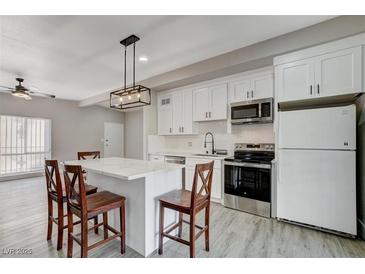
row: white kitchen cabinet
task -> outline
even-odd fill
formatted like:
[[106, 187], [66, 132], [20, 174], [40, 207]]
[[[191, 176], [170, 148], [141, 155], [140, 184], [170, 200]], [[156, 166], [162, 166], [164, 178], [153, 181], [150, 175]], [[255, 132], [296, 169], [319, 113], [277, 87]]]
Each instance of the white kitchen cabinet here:
[[277, 191], [277, 217], [279, 218], [306, 224], [356, 235], [356, 192], [355, 173], [356, 160], [355, 151], [344, 151], [326, 150], [322, 151], [314, 150], [291, 150], [279, 149], [279, 157]]
[[361, 47], [355, 47], [323, 55], [316, 58], [315, 76], [316, 80], [316, 95], [321, 96], [331, 96], [356, 93], [362, 90], [362, 68]]
[[[220, 203], [222, 198], [222, 174], [221, 161], [219, 160], [214, 160], [214, 165], [212, 182], [211, 197], [212, 200]], [[194, 177], [195, 169], [195, 165], [198, 164], [207, 163], [212, 161], [214, 159], [200, 158], [186, 158], [185, 181], [185, 189], [191, 191]]]
[[177, 91], [173, 93], [173, 135], [193, 134], [194, 130], [192, 116], [192, 90], [183, 90], [181, 91]]
[[227, 119], [227, 84], [219, 84], [221, 85], [216, 85], [193, 90], [193, 121], [203, 121], [222, 120]]
[[326, 54], [322, 54], [318, 56], [301, 60], [278, 65], [275, 70], [275, 76], [277, 80], [278, 96], [278, 102], [285, 102], [310, 99], [358, 93], [362, 91], [362, 55], [361, 46], [351, 48], [337, 51]]
[[278, 66], [275, 71], [278, 90], [278, 101], [282, 102], [307, 99], [314, 95], [315, 82], [314, 73], [314, 58], [303, 60], [289, 63]]
[[253, 100], [273, 97], [273, 77], [272, 73], [265, 73], [267, 74], [246, 76], [241, 79], [230, 82], [230, 103], [236, 102]]
[[173, 99], [171, 94], [166, 94], [158, 96], [158, 134], [161, 135], [172, 135], [173, 133], [173, 116], [172, 99]]

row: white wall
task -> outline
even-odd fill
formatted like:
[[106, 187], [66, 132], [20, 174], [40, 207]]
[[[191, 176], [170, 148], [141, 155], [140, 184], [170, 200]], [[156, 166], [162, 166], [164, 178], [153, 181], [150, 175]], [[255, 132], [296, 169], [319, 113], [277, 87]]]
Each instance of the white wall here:
[[143, 108], [138, 108], [131, 111], [125, 112], [125, 132], [124, 136], [125, 144], [125, 157], [135, 159], [143, 159], [143, 120]]
[[26, 101], [20, 98], [14, 97], [8, 94], [0, 93], [0, 114], [24, 116], [35, 117], [48, 118], [52, 120], [52, 158], [61, 161], [75, 159], [77, 158], [77, 151], [98, 150], [103, 152], [103, 144], [101, 140], [104, 134], [104, 122], [113, 122], [124, 123], [124, 114], [118, 111], [112, 110], [98, 106], [79, 108], [78, 102], [58, 99], [54, 100], [38, 97], [34, 97], [32, 101]]

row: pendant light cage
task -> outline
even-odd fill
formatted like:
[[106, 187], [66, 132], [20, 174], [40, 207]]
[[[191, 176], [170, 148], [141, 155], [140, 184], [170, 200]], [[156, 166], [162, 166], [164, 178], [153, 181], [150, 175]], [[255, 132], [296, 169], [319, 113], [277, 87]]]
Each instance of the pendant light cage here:
[[[131, 35], [125, 39], [120, 42], [124, 47], [124, 88], [119, 89], [114, 91], [110, 93], [110, 107], [116, 109], [127, 109], [146, 106], [151, 104], [151, 89], [141, 85], [135, 85], [135, 44], [140, 38], [134, 35]], [[133, 44], [133, 82], [132, 86], [126, 87], [126, 65], [127, 47]]]

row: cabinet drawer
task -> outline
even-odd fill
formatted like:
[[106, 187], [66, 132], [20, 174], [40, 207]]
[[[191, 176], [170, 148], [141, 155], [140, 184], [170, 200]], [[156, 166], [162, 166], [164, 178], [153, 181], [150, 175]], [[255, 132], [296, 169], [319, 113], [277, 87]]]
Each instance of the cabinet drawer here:
[[150, 161], [163, 162], [164, 162], [165, 158], [163, 155], [150, 155], [149, 158]]
[[195, 167], [196, 164], [201, 164], [211, 162], [213, 160], [214, 160], [214, 166], [215, 170], [217, 167], [218, 169], [221, 168], [221, 160], [216, 160], [212, 159], [208, 158], [186, 158], [186, 166], [191, 167]]

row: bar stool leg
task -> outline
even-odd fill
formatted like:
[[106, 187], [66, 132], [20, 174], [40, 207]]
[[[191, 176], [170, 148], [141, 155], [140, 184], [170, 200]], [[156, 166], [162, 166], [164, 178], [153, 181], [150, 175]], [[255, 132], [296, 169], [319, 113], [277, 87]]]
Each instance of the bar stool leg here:
[[179, 222], [178, 233], [178, 237], [181, 238], [182, 234], [182, 229], [183, 213], [179, 212]]
[[164, 221], [164, 208], [162, 204], [160, 202], [160, 221], [159, 228], [160, 232], [159, 237], [159, 247], [158, 254], [160, 254], [160, 256], [163, 252], [163, 237]]
[[107, 239], [108, 237], [108, 231], [107, 227], [108, 223], [108, 217], [107, 212], [104, 212], [103, 215], [103, 225], [104, 235], [104, 239]]
[[194, 258], [195, 256], [195, 213], [193, 212], [191, 212], [190, 219], [190, 252], [190, 258]]
[[126, 233], [125, 222], [125, 203], [123, 202], [121, 207], [120, 208], [120, 229], [122, 234], [121, 237], [121, 254], [124, 254], [126, 249], [125, 243], [126, 237], [125, 238]]
[[52, 219], [53, 215], [53, 205], [52, 201], [50, 197], [48, 197], [48, 223], [47, 236], [47, 240], [51, 240], [52, 234], [52, 229], [53, 223]]
[[[94, 225], [95, 227], [98, 223], [98, 215], [94, 217]], [[98, 227], [94, 228], [95, 235], [96, 234], [98, 234]]]
[[57, 250], [58, 250], [62, 249], [63, 243], [63, 232], [64, 220], [63, 216], [64, 214], [63, 207], [63, 203], [64, 202], [60, 201], [56, 204], [58, 204], [58, 231], [57, 246]]
[[73, 215], [68, 209], [68, 237], [67, 252], [67, 256], [68, 258], [72, 258], [73, 250], [73, 239], [71, 235], [73, 232]]
[[209, 251], [209, 228], [210, 230], [209, 221], [209, 216], [210, 206], [208, 205], [205, 210], [205, 225], [207, 228], [205, 231], [205, 247], [206, 251]]
[[81, 258], [86, 258], [88, 255], [88, 229], [87, 216], [82, 216], [81, 225]]

